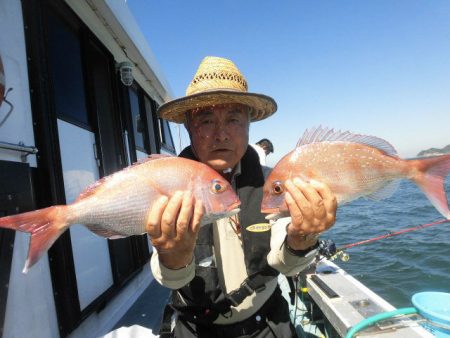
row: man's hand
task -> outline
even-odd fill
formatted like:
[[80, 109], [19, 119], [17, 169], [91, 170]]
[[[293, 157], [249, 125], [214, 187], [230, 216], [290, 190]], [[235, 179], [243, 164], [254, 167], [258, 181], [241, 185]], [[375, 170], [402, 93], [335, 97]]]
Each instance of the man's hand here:
[[287, 228], [287, 243], [289, 247], [295, 250], [304, 250], [312, 246], [316, 243], [318, 234], [332, 227], [336, 218], [337, 201], [334, 195], [326, 184], [312, 180], [308, 183], [298, 178], [294, 178], [294, 181], [286, 180], [285, 184], [286, 192], [285, 199], [292, 219]]
[[201, 201], [195, 201], [190, 191], [178, 191], [169, 199], [165, 196], [160, 197], [152, 206], [151, 210], [147, 218], [147, 224], [146, 228], [151, 240], [153, 246], [158, 252], [160, 262], [166, 267], [170, 269], [178, 269], [186, 266], [192, 261], [197, 235], [200, 228], [200, 222], [203, 215], [203, 206]]

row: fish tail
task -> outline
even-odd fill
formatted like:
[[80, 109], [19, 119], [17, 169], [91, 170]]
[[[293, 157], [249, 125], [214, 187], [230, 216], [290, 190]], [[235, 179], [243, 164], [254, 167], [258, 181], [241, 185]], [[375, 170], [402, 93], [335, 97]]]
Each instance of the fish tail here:
[[412, 179], [420, 188], [435, 207], [444, 217], [450, 220], [450, 212], [448, 207], [447, 198], [444, 186], [445, 179], [450, 171], [450, 154], [417, 160], [413, 160], [413, 166], [417, 169]]
[[51, 246], [64, 231], [68, 226], [68, 214], [69, 208], [66, 206], [53, 206], [47, 208], [10, 216], [0, 218], [0, 227], [18, 231], [30, 233], [31, 235], [29, 246], [28, 256], [22, 273], [27, 273], [30, 267], [34, 265], [39, 259]]

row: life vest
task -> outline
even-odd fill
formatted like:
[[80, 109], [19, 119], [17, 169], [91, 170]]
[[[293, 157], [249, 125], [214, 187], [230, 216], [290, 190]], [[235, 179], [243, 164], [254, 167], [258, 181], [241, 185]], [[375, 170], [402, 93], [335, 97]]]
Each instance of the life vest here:
[[[180, 289], [173, 291], [171, 306], [187, 319], [194, 322], [213, 322], [220, 313], [224, 314], [229, 311], [231, 305], [237, 306], [249, 295], [262, 289], [266, 283], [276, 277], [280, 273], [268, 265], [267, 256], [270, 250], [270, 241], [271, 231], [256, 232], [245, 230], [250, 226], [255, 224], [266, 223], [265, 215], [261, 214], [260, 209], [263, 191], [264, 177], [257, 153], [250, 145], [241, 160], [241, 173], [236, 178], [236, 185], [237, 193], [241, 202], [240, 223], [246, 269], [249, 277], [245, 280], [240, 288], [226, 294], [220, 285], [217, 270], [213, 259], [210, 266], [199, 265], [201, 261], [210, 260], [213, 255], [213, 224], [205, 225], [200, 229], [194, 253], [196, 266], [195, 275], [192, 281]], [[198, 160], [189, 146], [181, 152], [179, 156], [191, 159]]]

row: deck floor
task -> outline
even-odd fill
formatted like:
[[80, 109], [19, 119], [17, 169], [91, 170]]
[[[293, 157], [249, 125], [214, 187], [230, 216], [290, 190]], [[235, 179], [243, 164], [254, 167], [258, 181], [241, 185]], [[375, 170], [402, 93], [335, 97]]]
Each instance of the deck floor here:
[[163, 311], [168, 299], [170, 292], [170, 290], [162, 286], [157, 282], [153, 280], [136, 301], [124, 315], [116, 324], [114, 327], [104, 338], [135, 337], [140, 337], [143, 333], [147, 337], [151, 337], [151, 334], [157, 338], [161, 322]]
[[[131, 307], [117, 323], [111, 331], [102, 338], [110, 338], [150, 337], [158, 337], [163, 311], [169, 296], [170, 290], [162, 286], [154, 280], [153, 280]], [[317, 338], [322, 335], [315, 326], [304, 322], [305, 318], [303, 314], [306, 310], [301, 302], [296, 305], [299, 306], [297, 313], [297, 321], [296, 326], [299, 337]], [[279, 281], [284, 296], [288, 298], [289, 287], [285, 278], [280, 276]], [[290, 304], [290, 311], [294, 314], [294, 308]]]

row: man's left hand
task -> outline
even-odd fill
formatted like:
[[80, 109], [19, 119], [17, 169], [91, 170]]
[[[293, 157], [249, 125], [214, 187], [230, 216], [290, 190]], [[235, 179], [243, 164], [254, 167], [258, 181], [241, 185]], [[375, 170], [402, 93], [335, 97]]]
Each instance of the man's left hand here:
[[296, 250], [304, 250], [314, 245], [317, 241], [317, 237], [320, 233], [329, 229], [334, 225], [336, 218], [337, 201], [335, 196], [326, 184], [313, 180], [306, 182], [297, 177], [292, 180], [286, 180], [285, 185], [286, 191], [285, 198], [291, 218], [291, 222], [287, 228], [287, 243], [290, 248]]

